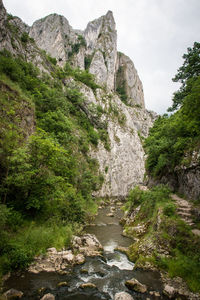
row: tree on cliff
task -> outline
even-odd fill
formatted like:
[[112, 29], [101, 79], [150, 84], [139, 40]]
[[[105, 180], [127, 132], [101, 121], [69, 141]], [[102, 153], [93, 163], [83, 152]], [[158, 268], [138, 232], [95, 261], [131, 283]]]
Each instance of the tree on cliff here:
[[156, 120], [153, 127], [150, 131], [149, 137], [145, 140], [145, 148], [148, 156], [146, 163], [147, 170], [154, 176], [161, 176], [169, 172], [174, 172], [174, 169], [177, 165], [182, 164], [188, 165], [192, 156], [192, 151], [199, 148], [200, 128], [200, 51], [200, 43], [195, 42], [193, 48], [188, 48], [188, 53], [183, 55], [184, 61], [183, 65], [179, 68], [177, 73], [173, 80], [181, 82], [181, 87], [174, 95], [173, 104], [169, 111], [178, 110], [170, 116], [166, 114]]
[[180, 107], [181, 107], [184, 98], [191, 92], [192, 84], [200, 75], [200, 43], [196, 42], [195, 42], [192, 49], [191, 47], [187, 48], [187, 53], [183, 55], [184, 62], [182, 66], [179, 68], [177, 73], [173, 79], [171, 79], [175, 82], [179, 82], [182, 84], [178, 91], [174, 93], [172, 108], [171, 106], [168, 110], [169, 111], [173, 111]]

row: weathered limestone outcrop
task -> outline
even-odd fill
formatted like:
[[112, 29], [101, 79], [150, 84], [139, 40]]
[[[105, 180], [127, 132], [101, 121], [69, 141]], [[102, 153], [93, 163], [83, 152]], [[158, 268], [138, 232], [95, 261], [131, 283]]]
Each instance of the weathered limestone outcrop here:
[[[40, 48], [45, 50], [47, 53], [56, 58], [59, 65], [63, 66], [68, 59], [69, 53], [72, 49], [72, 45], [78, 44], [78, 33], [74, 30], [72, 28], [66, 18], [62, 16], [56, 14], [52, 14], [48, 16], [33, 23], [32, 27], [30, 28], [29, 35], [35, 40], [37, 44]], [[81, 57], [80, 60], [81, 62]]]
[[[115, 93], [106, 93], [101, 89], [97, 89], [95, 95], [92, 89], [85, 85], [80, 83], [76, 83], [73, 79], [68, 79], [68, 83], [72, 89], [78, 87], [85, 97], [84, 107], [83, 108], [88, 117], [96, 127], [104, 129], [108, 132], [109, 140], [109, 149], [106, 149], [103, 143], [99, 141], [98, 148], [91, 151], [91, 155], [98, 160], [101, 172], [104, 176], [104, 182], [102, 187], [97, 196], [119, 197], [124, 198], [132, 187], [143, 181], [145, 169], [144, 160], [145, 162], [145, 154], [142, 145], [142, 139], [148, 135], [148, 130], [152, 125], [156, 115], [143, 109], [140, 107], [132, 107], [125, 105]], [[95, 107], [100, 106], [104, 112], [99, 119], [98, 115], [95, 112]]]
[[116, 91], [117, 91], [121, 89], [124, 93], [126, 96], [126, 101], [128, 104], [132, 106], [136, 105], [140, 106], [144, 108], [145, 107], [144, 100], [143, 88], [142, 83], [138, 75], [134, 65], [130, 58], [119, 51], [117, 56], [116, 73], [116, 78], [115, 87]]
[[29, 266], [28, 271], [36, 274], [43, 271], [48, 272], [58, 272], [62, 274], [67, 267], [72, 266], [76, 264], [84, 264], [86, 256], [96, 256], [101, 255], [102, 249], [103, 249], [100, 243], [97, 239], [94, 234], [86, 234], [80, 237], [74, 236], [72, 240], [72, 250], [68, 250], [64, 249], [61, 251], [57, 251], [56, 248], [51, 248], [47, 249], [47, 253], [44, 257], [44, 255], [37, 256], [32, 264]]
[[171, 190], [179, 193], [183, 195], [185, 195], [186, 198], [195, 200], [199, 199], [200, 195], [200, 184], [199, 186], [200, 178], [200, 150], [195, 150], [191, 153], [186, 153], [184, 159], [186, 163], [185, 164], [177, 165], [174, 170], [170, 173], [166, 173], [165, 175], [158, 179], [153, 178], [149, 176], [147, 183], [149, 187], [151, 187], [157, 184], [168, 184], [171, 189]]
[[178, 189], [179, 193], [186, 195], [189, 199], [198, 199], [200, 196], [200, 183], [199, 185], [200, 179], [200, 149], [199, 151], [195, 150], [197, 151], [193, 151], [192, 156], [190, 159], [190, 164], [187, 166], [182, 165], [175, 168], [175, 172], [177, 176], [178, 185]]
[[113, 15], [111, 11], [108, 11], [106, 15], [101, 17], [100, 18], [89, 23], [84, 33], [85, 39], [86, 39], [87, 47], [86, 55], [93, 55], [93, 57], [89, 70], [92, 74], [97, 75], [98, 82], [106, 85], [109, 90], [114, 90], [114, 86], [115, 70], [117, 55], [117, 33], [115, 27], [116, 27]]
[[12, 53], [14, 56], [18, 56], [23, 57], [26, 61], [31, 62], [36, 66], [42, 71], [49, 73], [49, 72], [53, 71], [51, 65], [48, 61], [46, 57], [38, 47], [34, 41], [28, 35], [29, 30], [30, 30], [29, 26], [24, 23], [20, 18], [9, 15], [4, 7], [2, 0], [0, 0], [0, 29], [1, 27], [0, 34], [0, 51], [5, 49]]

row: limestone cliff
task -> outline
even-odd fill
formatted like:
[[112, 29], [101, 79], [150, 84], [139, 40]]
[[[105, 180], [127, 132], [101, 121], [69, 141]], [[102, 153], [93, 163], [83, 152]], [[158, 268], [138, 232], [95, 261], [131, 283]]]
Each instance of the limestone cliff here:
[[115, 27], [115, 23], [112, 12], [108, 11], [107, 15], [100, 17], [100, 18], [89, 23], [84, 33], [87, 45], [86, 55], [91, 55], [92, 57], [91, 64], [89, 70], [92, 74], [96, 75], [98, 82], [103, 85], [106, 85], [109, 90], [114, 90], [114, 86], [115, 70], [117, 55], [117, 33]]
[[[70, 57], [70, 52], [72, 51], [73, 47], [76, 48], [75, 45], [78, 45], [79, 40], [78, 39], [78, 33], [74, 30], [72, 28], [66, 18], [62, 16], [56, 14], [52, 14], [48, 16], [35, 22], [29, 30], [29, 34], [35, 41], [40, 48], [45, 50], [47, 53], [56, 58], [59, 65], [63, 66]], [[83, 67], [84, 59], [81, 60], [77, 63], [79, 67]], [[78, 48], [77, 54], [79, 52]]]
[[8, 15], [4, 6], [2, 0], [0, 0], [0, 29], [1, 27], [0, 34], [0, 51], [4, 49], [8, 50], [10, 52], [15, 56], [19, 55], [27, 61], [31, 62], [41, 70], [47, 72], [53, 71], [51, 65], [50, 65], [46, 56], [38, 47], [34, 41], [28, 35], [29, 30], [30, 30], [29, 26], [24, 23], [20, 18]]
[[[133, 63], [128, 57], [121, 53], [117, 53], [117, 36], [116, 27], [112, 12], [110, 11], [104, 16], [89, 23], [84, 31], [74, 30], [65, 17], [53, 14], [35, 22], [32, 27], [28, 27], [18, 18], [7, 15], [1, 1], [1, 24], [2, 30], [0, 34], [0, 49], [6, 48], [15, 55], [22, 54], [26, 60], [31, 61], [38, 66], [41, 70], [49, 73], [53, 71], [52, 66], [48, 66], [48, 55], [57, 59], [57, 65], [64, 66], [66, 62], [70, 63], [72, 67], [77, 67], [87, 70], [94, 75], [99, 87], [95, 92], [90, 87], [71, 78], [67, 78], [63, 81], [64, 87], [78, 88], [84, 96], [85, 100], [81, 108], [97, 129], [102, 129], [103, 133], [108, 136], [107, 146], [103, 141], [99, 143], [96, 149], [90, 148], [91, 157], [98, 158], [100, 169], [105, 179], [101, 191], [97, 194], [101, 196], [118, 197], [125, 197], [130, 189], [137, 184], [143, 181], [145, 170], [145, 154], [142, 146], [143, 138], [147, 136], [149, 128], [151, 127], [156, 116], [155, 114], [146, 110], [144, 106], [144, 102], [143, 87]], [[16, 38], [12, 33], [12, 29], [17, 31]], [[47, 55], [40, 49], [46, 50]], [[124, 94], [127, 99], [122, 99]]]
[[115, 87], [116, 91], [122, 91], [120, 92], [124, 94], [125, 99], [124, 100], [125, 102], [132, 106], [134, 105], [138, 105], [144, 108], [145, 104], [144, 103], [144, 99], [143, 88], [142, 83], [138, 75], [134, 65], [130, 58], [120, 52], [118, 52], [116, 68], [116, 72]]

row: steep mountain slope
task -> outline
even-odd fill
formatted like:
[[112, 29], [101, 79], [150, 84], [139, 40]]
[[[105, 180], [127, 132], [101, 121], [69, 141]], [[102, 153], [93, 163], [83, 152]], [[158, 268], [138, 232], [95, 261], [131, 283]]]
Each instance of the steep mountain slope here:
[[[86, 70], [95, 75], [96, 81], [100, 88], [95, 92], [90, 88], [82, 86], [80, 88], [86, 99], [85, 104], [85, 109], [92, 116], [91, 106], [96, 105], [101, 112], [101, 123], [104, 123], [104, 130], [108, 133], [110, 144], [107, 148], [100, 142], [96, 151], [91, 152], [93, 157], [97, 158], [100, 164], [100, 170], [104, 174], [105, 180], [101, 191], [99, 195], [104, 196], [126, 196], [130, 188], [142, 181], [145, 172], [144, 165], [144, 153], [141, 141], [141, 136], [146, 137], [149, 129], [152, 125], [156, 115], [147, 111], [144, 106], [144, 97], [142, 84], [132, 61], [125, 55], [117, 52], [117, 36], [116, 27], [112, 12], [108, 11], [106, 15], [89, 23], [84, 31], [80, 31], [72, 29], [67, 20], [62, 16], [54, 14], [46, 17], [35, 22], [29, 31], [30, 36], [34, 39], [39, 47], [47, 51], [47, 53], [56, 58], [59, 65], [63, 67], [67, 61], [71, 66]], [[70, 80], [66, 80], [67, 84], [70, 85]], [[77, 85], [77, 81], [72, 83]], [[93, 115], [93, 120], [95, 119], [95, 115]]]

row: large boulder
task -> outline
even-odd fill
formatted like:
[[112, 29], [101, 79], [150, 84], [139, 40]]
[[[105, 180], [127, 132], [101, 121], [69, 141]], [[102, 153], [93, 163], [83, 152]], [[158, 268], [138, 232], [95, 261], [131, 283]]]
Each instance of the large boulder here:
[[101, 255], [103, 248], [99, 241], [98, 240], [95, 235], [91, 234], [86, 234], [81, 237], [75, 236], [74, 236], [72, 240], [72, 244], [74, 249], [86, 256], [94, 256]]
[[163, 292], [166, 296], [167, 295], [170, 299], [174, 297], [176, 293], [176, 291], [174, 287], [167, 284], [168, 285], [165, 285]]
[[132, 296], [126, 292], [118, 292], [120, 293], [116, 293], [114, 297], [114, 300], [134, 300]]
[[86, 282], [88, 283], [84, 283], [80, 285], [80, 288], [84, 289], [89, 288], [96, 289], [97, 288], [96, 285], [90, 282]]
[[129, 289], [137, 292], [143, 293], [147, 292], [147, 288], [146, 285], [141, 284], [139, 281], [134, 278], [130, 280], [127, 280], [125, 283], [125, 284]]
[[49, 293], [47, 294], [46, 294], [40, 299], [43, 300], [55, 300], [55, 296], [53, 294]]
[[22, 298], [23, 294], [24, 293], [20, 291], [12, 288], [10, 289], [3, 294], [4, 299], [7, 300], [18, 299]]

